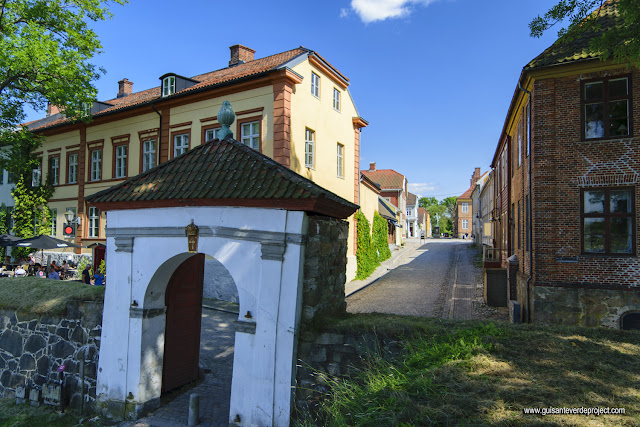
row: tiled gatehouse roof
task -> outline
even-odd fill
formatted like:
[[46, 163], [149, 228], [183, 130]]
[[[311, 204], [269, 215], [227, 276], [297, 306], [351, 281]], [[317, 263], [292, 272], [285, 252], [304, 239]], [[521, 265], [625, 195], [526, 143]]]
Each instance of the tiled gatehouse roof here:
[[305, 211], [345, 219], [357, 210], [358, 206], [321, 187], [266, 156], [229, 137], [221, 141], [217, 139], [196, 147], [185, 153], [160, 165], [110, 188], [86, 197], [86, 201], [102, 210], [113, 210], [184, 206], [233, 206], [278, 208], [297, 211]]

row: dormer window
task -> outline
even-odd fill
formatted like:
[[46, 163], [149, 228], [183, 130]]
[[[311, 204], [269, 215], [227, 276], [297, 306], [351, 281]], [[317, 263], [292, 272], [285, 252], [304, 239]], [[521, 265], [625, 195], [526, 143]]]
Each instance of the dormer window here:
[[175, 93], [175, 76], [168, 76], [163, 79], [162, 88], [162, 95], [163, 97], [171, 95]]
[[82, 104], [82, 111], [84, 116], [87, 116], [91, 115], [91, 110], [93, 106], [93, 103], [91, 102], [86, 102]]

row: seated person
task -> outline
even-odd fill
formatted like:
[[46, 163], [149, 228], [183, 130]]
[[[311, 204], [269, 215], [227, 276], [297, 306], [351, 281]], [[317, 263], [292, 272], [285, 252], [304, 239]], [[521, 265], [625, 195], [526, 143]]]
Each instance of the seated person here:
[[51, 262], [50, 271], [54, 271], [58, 272], [62, 269], [56, 263], [56, 261], [53, 261]]
[[55, 270], [51, 270], [51, 271], [48, 276], [49, 279], [60, 280], [60, 278], [58, 272]]
[[44, 266], [42, 266], [38, 269], [39, 271], [37, 272], [37, 276], [41, 278], [46, 278], [46, 270]]
[[90, 266], [88, 265], [87, 264], [82, 272], [82, 283], [87, 284], [91, 284], [91, 276], [89, 270], [90, 270]]
[[22, 265], [18, 265], [14, 271], [14, 276], [17, 277], [22, 277], [26, 276], [26, 272]]
[[94, 275], [95, 283], [93, 283], [97, 286], [100, 286], [104, 284], [104, 276], [98, 269]]

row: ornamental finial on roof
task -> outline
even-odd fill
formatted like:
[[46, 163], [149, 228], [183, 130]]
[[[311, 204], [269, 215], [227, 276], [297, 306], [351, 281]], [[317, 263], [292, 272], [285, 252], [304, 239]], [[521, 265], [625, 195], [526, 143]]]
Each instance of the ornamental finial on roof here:
[[221, 124], [221, 128], [218, 132], [218, 138], [221, 142], [228, 134], [233, 137], [233, 133], [230, 129], [230, 125], [235, 121], [235, 114], [232, 109], [230, 101], [223, 101], [221, 108], [218, 113], [217, 118], [219, 123]]

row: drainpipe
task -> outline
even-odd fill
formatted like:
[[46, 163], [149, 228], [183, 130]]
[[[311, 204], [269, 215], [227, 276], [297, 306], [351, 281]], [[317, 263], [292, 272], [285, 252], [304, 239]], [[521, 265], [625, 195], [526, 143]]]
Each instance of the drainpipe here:
[[152, 109], [159, 115], [159, 121], [158, 142], [157, 146], [158, 160], [158, 165], [160, 162], [161, 147], [162, 133], [162, 114], [155, 108], [155, 104], [151, 104]]
[[528, 214], [529, 224], [527, 228], [529, 246], [529, 277], [527, 281], [526, 299], [527, 303], [527, 323], [531, 323], [532, 319], [530, 305], [530, 285], [533, 275], [533, 253], [532, 230], [532, 163], [533, 145], [531, 140], [532, 118], [532, 93], [528, 90], [522, 87], [521, 83], [518, 81], [518, 88], [529, 95], [528, 104], [528, 129], [527, 142], [529, 146], [529, 172], [528, 176], [529, 186], [529, 199]]

